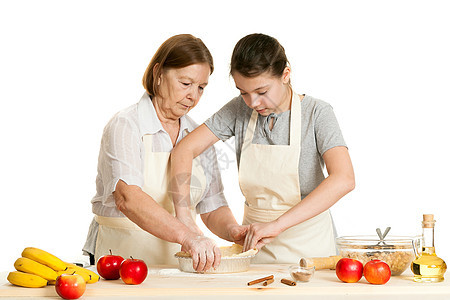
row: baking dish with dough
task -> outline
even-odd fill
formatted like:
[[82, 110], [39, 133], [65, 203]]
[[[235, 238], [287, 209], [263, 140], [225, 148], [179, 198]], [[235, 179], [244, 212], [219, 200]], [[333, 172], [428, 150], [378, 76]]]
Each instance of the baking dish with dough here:
[[[203, 273], [226, 273], [243, 272], [249, 269], [251, 259], [257, 254], [258, 250], [256, 249], [251, 249], [245, 252], [242, 252], [243, 248], [240, 244], [234, 244], [230, 246], [225, 246], [219, 247], [222, 255], [220, 265], [215, 269], [210, 269]], [[196, 272], [193, 268], [193, 263], [191, 255], [188, 252], [181, 251], [177, 253], [176, 252], [175, 257], [178, 258], [179, 264], [179, 270], [186, 272]]]

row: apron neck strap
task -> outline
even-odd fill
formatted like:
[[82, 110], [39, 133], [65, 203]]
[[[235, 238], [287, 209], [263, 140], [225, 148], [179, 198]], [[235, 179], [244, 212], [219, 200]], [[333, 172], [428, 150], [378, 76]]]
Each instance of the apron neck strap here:
[[[291, 105], [290, 126], [290, 145], [299, 146], [301, 139], [301, 101], [298, 95], [292, 91]], [[253, 109], [251, 117], [249, 121], [244, 140], [243, 147], [245, 150], [245, 146], [251, 144], [253, 140], [254, 134], [256, 128], [256, 124], [258, 119], [258, 113]]]
[[245, 149], [245, 146], [251, 144], [253, 139], [254, 133], [256, 127], [257, 117], [258, 119], [258, 114], [255, 109], [254, 111], [253, 109], [247, 128], [245, 136], [243, 145], [243, 149]]
[[301, 138], [301, 100], [299, 96], [293, 90], [292, 93], [291, 109], [290, 122], [290, 145], [300, 146]]
[[144, 134], [142, 138], [144, 144], [144, 148], [146, 152], [150, 153], [153, 152], [153, 135], [151, 134]]

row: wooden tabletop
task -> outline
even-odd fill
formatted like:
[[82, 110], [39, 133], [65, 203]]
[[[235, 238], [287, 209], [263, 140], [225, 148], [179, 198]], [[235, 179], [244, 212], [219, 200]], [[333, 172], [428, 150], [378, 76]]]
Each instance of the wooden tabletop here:
[[[395, 276], [385, 285], [371, 285], [363, 278], [357, 283], [344, 283], [338, 280], [334, 271], [328, 270], [316, 271], [311, 281], [307, 283], [299, 283], [295, 286], [288, 286], [279, 282], [283, 278], [290, 278], [287, 265], [272, 264], [274, 265], [251, 265], [250, 271], [233, 274], [206, 274], [184, 273], [180, 271], [174, 266], [150, 266], [148, 278], [140, 285], [126, 285], [120, 279], [112, 281], [101, 280], [97, 283], [88, 285], [85, 293], [81, 299], [99, 299], [144, 297], [148, 299], [212, 299], [216, 300], [223, 299], [322, 299], [332, 296], [328, 299], [393, 299], [397, 300], [404, 299], [450, 299], [450, 280], [438, 283], [417, 283], [412, 281], [412, 274], [408, 269], [402, 276]], [[50, 297], [60, 299], [56, 293], [53, 285], [42, 288], [24, 288], [11, 285], [6, 279], [8, 272], [1, 272], [0, 277], [0, 297], [18, 298], [23, 297], [43, 298]], [[247, 282], [269, 275], [274, 275], [274, 283], [264, 287], [261, 283], [247, 287]]]

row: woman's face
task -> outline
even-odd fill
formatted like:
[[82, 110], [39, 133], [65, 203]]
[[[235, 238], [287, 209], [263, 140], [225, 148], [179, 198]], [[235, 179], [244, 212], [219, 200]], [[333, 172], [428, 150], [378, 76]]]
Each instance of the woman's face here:
[[241, 95], [247, 106], [257, 111], [260, 115], [267, 116], [271, 113], [277, 114], [287, 110], [290, 108], [290, 88], [289, 86], [290, 70], [287, 66], [281, 77], [275, 77], [267, 72], [255, 77], [246, 77], [237, 72], [232, 74], [237, 88], [240, 91]]
[[156, 98], [158, 102], [159, 107], [166, 118], [175, 119], [179, 118], [189, 112], [192, 108], [196, 106], [203, 93], [204, 89], [208, 83], [210, 72], [210, 66], [206, 63], [200, 63], [177, 69], [168, 69], [162, 72], [159, 83], [160, 87], [159, 94]]

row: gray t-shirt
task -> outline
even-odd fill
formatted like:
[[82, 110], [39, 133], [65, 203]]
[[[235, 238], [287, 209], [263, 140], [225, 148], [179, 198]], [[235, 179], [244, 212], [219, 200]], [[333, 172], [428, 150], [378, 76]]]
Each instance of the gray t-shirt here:
[[[321, 100], [305, 95], [302, 101], [301, 112], [302, 116], [301, 129], [301, 150], [299, 162], [299, 180], [301, 191], [301, 199], [305, 197], [319, 185], [325, 179], [323, 171], [324, 162], [322, 156], [327, 150], [337, 146], [346, 146], [344, 139], [331, 105]], [[216, 113], [206, 120], [205, 125], [220, 139], [224, 141], [235, 135], [235, 144], [238, 169], [240, 161], [241, 151], [248, 123], [253, 110], [246, 105], [241, 96], [233, 99], [225, 105]], [[254, 144], [277, 145], [289, 145], [290, 117], [291, 111], [289, 110], [276, 115], [271, 113], [269, 116], [258, 116], [253, 142]], [[269, 120], [274, 117], [272, 130], [269, 129]]]

